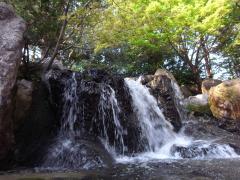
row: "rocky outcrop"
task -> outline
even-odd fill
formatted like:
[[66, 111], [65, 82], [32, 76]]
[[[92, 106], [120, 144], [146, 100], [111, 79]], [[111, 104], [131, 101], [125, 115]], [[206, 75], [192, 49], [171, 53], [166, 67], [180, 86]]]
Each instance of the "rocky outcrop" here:
[[230, 119], [238, 121], [240, 121], [240, 79], [236, 79], [232, 80], [227, 80], [220, 84], [215, 87], [212, 87], [209, 92], [209, 100], [210, 108], [214, 116], [219, 119]]
[[23, 41], [23, 34], [26, 27], [24, 22], [21, 18], [16, 16], [12, 8], [4, 3], [0, 1], [0, 148], [0, 159], [4, 158], [11, 148], [13, 142], [12, 121], [13, 109], [12, 100], [14, 91], [14, 87], [22, 53]]
[[173, 125], [176, 131], [178, 131], [181, 127], [181, 117], [184, 113], [179, 111], [181, 111], [181, 106], [179, 103], [180, 100], [184, 98], [180, 90], [174, 77], [171, 73], [166, 70], [162, 69], [158, 69], [154, 75], [147, 75], [141, 76], [141, 83], [149, 87], [152, 94], [157, 100], [159, 106], [162, 110], [164, 115], [169, 122]]
[[201, 86], [202, 94], [208, 94], [211, 87], [214, 87], [220, 84], [221, 83], [223, 82], [221, 80], [213, 79], [207, 79], [203, 80], [203, 81]]

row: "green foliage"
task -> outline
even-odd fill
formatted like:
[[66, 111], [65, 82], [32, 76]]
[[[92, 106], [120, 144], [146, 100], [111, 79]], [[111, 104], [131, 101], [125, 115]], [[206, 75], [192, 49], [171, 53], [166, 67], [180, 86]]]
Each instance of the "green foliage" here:
[[[240, 72], [239, 61], [239, 53], [240, 41], [239, 4], [238, 0], [99, 0], [70, 0], [70, 8], [67, 17], [63, 17], [63, 11], [66, 4], [66, 0], [8, 0], [16, 9], [19, 14], [27, 21], [28, 27], [27, 38], [32, 49], [40, 49], [41, 55], [50, 46], [50, 55], [56, 43], [63, 19], [67, 19], [68, 23], [65, 32], [64, 37], [61, 42], [57, 58], [61, 60], [67, 67], [77, 70], [81, 70], [96, 67], [109, 69], [117, 73], [129, 75], [134, 75], [152, 73], [159, 67], [163, 67], [173, 72], [180, 83], [186, 84], [194, 84], [199, 83], [200, 79], [211, 75], [212, 68], [220, 66], [228, 70], [234, 76], [239, 76]], [[223, 63], [219, 64], [218, 57], [225, 58]]]
[[64, 0], [54, 0], [50, 1], [46, 0], [9, 0], [11, 3], [15, 8], [18, 14], [22, 16], [27, 23], [28, 27], [28, 30], [26, 34], [29, 42], [29, 44], [36, 46], [42, 47], [43, 46], [47, 46], [51, 44], [53, 46], [56, 40], [57, 33], [60, 29], [60, 25], [59, 24], [61, 15], [62, 15], [65, 2]]
[[[209, 1], [205, 0], [135, 0], [129, 0], [125, 1], [121, 0], [108, 0], [109, 6], [102, 12], [101, 21], [95, 29], [98, 38], [95, 40], [96, 44], [95, 50], [98, 51], [104, 48], [115, 47], [121, 46], [123, 44], [127, 44], [133, 49], [143, 49], [148, 51], [161, 53], [164, 58], [159, 61], [168, 62], [171, 57], [175, 56], [175, 61], [184, 61], [180, 63], [182, 69], [190, 69], [196, 80], [206, 76], [205, 72], [210, 76], [211, 65], [216, 58], [213, 58], [221, 52], [218, 47], [220, 44], [219, 37], [224, 36], [231, 38], [234, 38], [222, 30], [232, 21], [231, 15], [235, 9], [235, 2], [228, 0], [213, 0]], [[239, 43], [236, 36], [234, 39], [235, 44]], [[207, 68], [209, 68], [209, 72], [206, 71]], [[160, 59], [156, 59], [153, 61], [157, 61]]]

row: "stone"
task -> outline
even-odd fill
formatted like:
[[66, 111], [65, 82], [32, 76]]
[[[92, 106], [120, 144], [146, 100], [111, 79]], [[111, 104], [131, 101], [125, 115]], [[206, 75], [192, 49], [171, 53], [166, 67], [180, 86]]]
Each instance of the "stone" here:
[[24, 79], [17, 81], [17, 92], [15, 98], [15, 104], [14, 121], [14, 129], [17, 129], [17, 127], [21, 120], [22, 120], [26, 117], [29, 110], [31, 106], [32, 101], [33, 83]]
[[183, 103], [186, 109], [190, 112], [196, 112], [204, 114], [211, 114], [210, 108], [208, 102], [208, 95], [206, 94], [199, 94], [195, 96], [191, 96], [187, 98], [183, 101]]
[[207, 79], [203, 80], [203, 81], [201, 86], [202, 94], [208, 94], [211, 87], [214, 87], [220, 84], [221, 83], [223, 82], [221, 80], [213, 79]]
[[211, 88], [209, 92], [209, 100], [210, 108], [214, 116], [219, 119], [230, 119], [238, 121], [240, 121], [240, 79], [238, 78], [239, 79], [228, 80], [216, 86]]
[[23, 41], [23, 34], [25, 31], [26, 27], [25, 23], [22, 18], [18, 17], [10, 6], [0, 1], [0, 148], [0, 160], [4, 158], [10, 152], [14, 139], [12, 129], [13, 123], [12, 125], [13, 119], [12, 120], [13, 110], [13, 106], [14, 88], [16, 80], [18, 70], [22, 55]]

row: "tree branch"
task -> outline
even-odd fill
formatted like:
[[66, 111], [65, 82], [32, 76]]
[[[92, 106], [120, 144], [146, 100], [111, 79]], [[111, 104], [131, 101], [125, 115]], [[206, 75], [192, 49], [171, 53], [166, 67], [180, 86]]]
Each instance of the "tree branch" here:
[[51, 67], [57, 54], [58, 54], [59, 47], [62, 39], [64, 35], [66, 26], [67, 26], [68, 21], [66, 16], [67, 16], [69, 10], [70, 2], [72, 0], [68, 0], [67, 4], [64, 10], [64, 14], [65, 18], [63, 22], [59, 36], [57, 42], [56, 46], [55, 46], [53, 54], [45, 71], [45, 72], [49, 70]]

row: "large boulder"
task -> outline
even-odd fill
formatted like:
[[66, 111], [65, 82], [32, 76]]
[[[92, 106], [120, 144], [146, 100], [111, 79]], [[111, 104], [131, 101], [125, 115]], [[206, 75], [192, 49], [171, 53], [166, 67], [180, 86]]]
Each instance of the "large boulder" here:
[[236, 120], [240, 121], [240, 79], [235, 79], [233, 80], [227, 80], [215, 87], [212, 87], [209, 92], [209, 100], [210, 108], [214, 116], [219, 119], [229, 119]]
[[12, 121], [13, 109], [13, 103], [12, 98], [13, 100], [14, 87], [16, 80], [18, 69], [21, 59], [22, 55], [23, 41], [23, 34], [26, 28], [25, 23], [22, 19], [15, 14], [12, 8], [8, 5], [0, 1], [0, 148], [0, 160], [5, 157], [10, 150], [13, 143]]
[[220, 84], [221, 83], [223, 82], [221, 80], [213, 79], [207, 79], [203, 80], [203, 81], [201, 86], [202, 94], [208, 94], [211, 87], [214, 87]]

